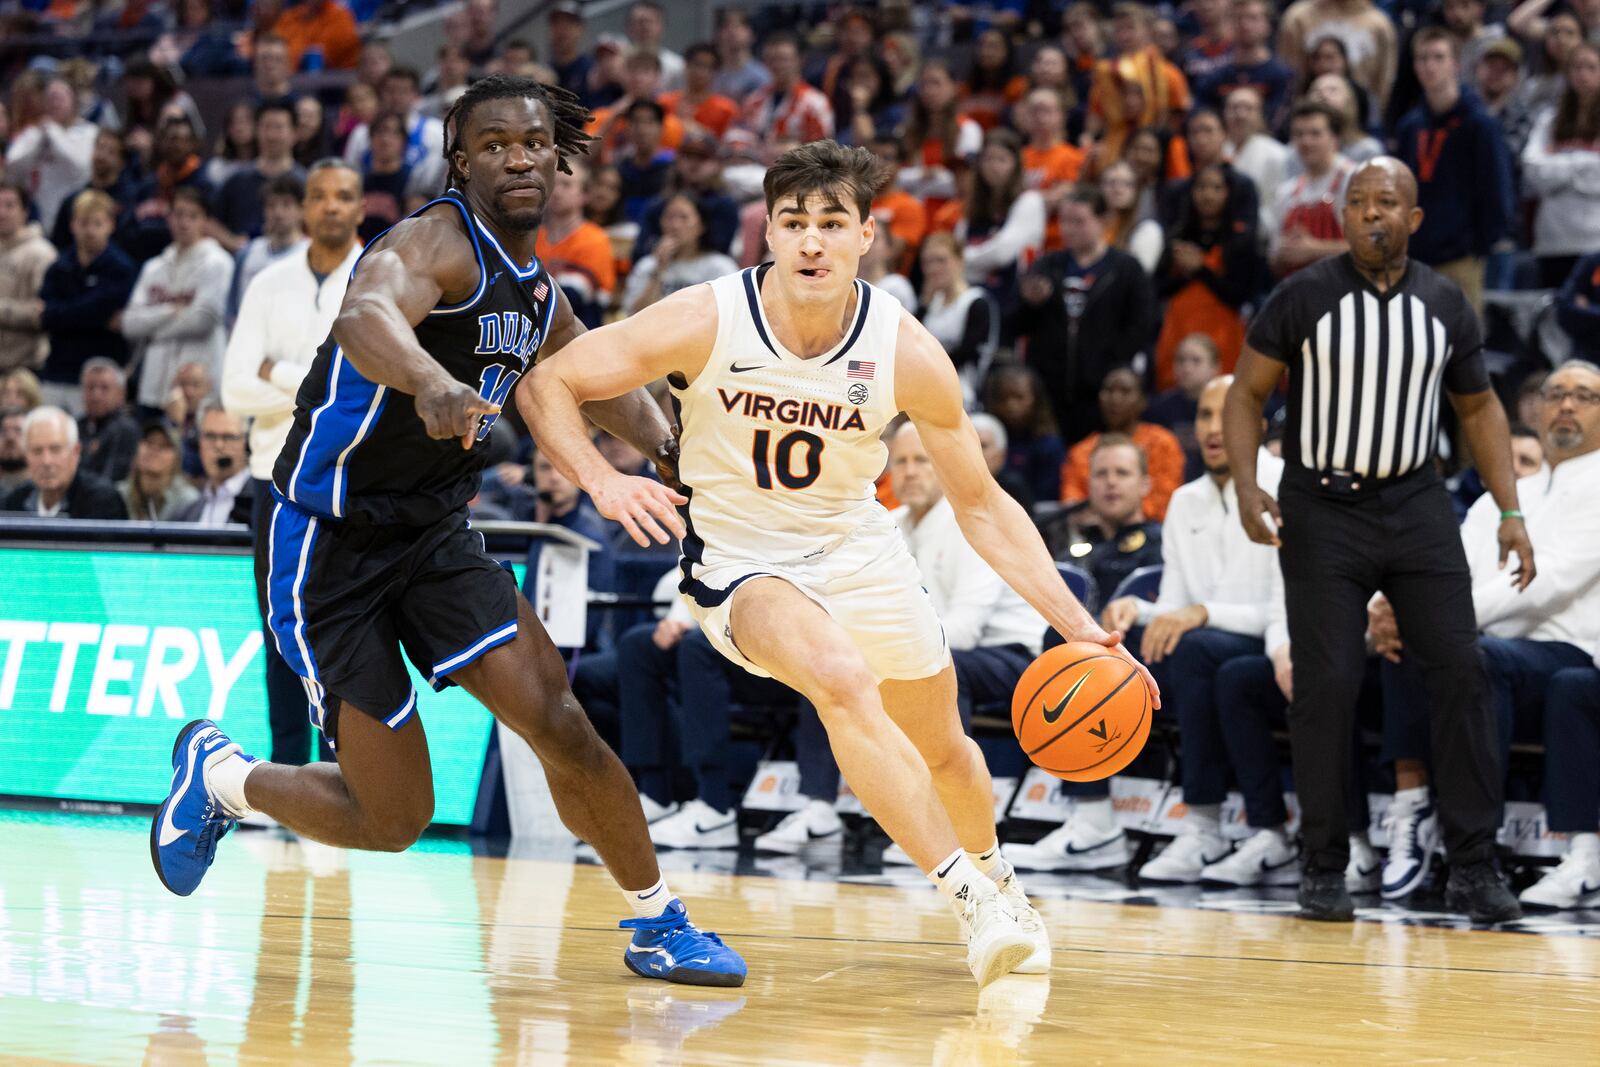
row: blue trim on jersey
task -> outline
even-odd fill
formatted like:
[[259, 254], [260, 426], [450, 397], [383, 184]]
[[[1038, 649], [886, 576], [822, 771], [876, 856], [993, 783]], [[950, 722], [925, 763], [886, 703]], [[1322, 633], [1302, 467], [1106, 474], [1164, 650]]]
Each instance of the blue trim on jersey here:
[[752, 321], [761, 340], [776, 357], [780, 355], [767, 333], [763, 319], [755, 277], [761, 267], [754, 267], [744, 270], [744, 284]]
[[466, 648], [442, 659], [432, 667], [428, 682], [437, 691], [442, 691], [453, 683], [448, 680], [449, 675], [469, 665], [491, 650], [514, 639], [518, 631], [518, 621], [514, 618], [509, 623], [503, 624], [481, 637]]
[[867, 319], [870, 302], [870, 287], [857, 278], [856, 284], [859, 291], [859, 304], [857, 317], [852, 331], [845, 343], [835, 355], [828, 359], [824, 366], [830, 365], [845, 355], [851, 348], [863, 332]]
[[[401, 222], [418, 217], [440, 203], [450, 203], [461, 213], [468, 237], [472, 242], [479, 269], [479, 282], [476, 290], [468, 300], [454, 305], [440, 305], [429, 312], [429, 316], [458, 314], [469, 309], [482, 299], [489, 286], [489, 274], [486, 268], [480, 242], [475, 235], [477, 229], [473, 215], [463, 202], [455, 197], [447, 195], [430, 201], [405, 217]], [[375, 246], [395, 226], [391, 225], [379, 233], [364, 248], [351, 270], [351, 278], [366, 252]]]
[[309, 571], [317, 533], [318, 518], [293, 506], [274, 491], [275, 503], [269, 529], [268, 622], [280, 655], [303, 681], [315, 724], [321, 729], [326, 714], [325, 692], [305, 630], [303, 590]]
[[744, 582], [757, 577], [772, 576], [770, 572], [754, 572], [738, 577], [723, 590], [716, 590], [695, 579], [687, 579], [680, 585], [680, 591], [691, 597], [700, 608], [710, 609], [718, 607]]
[[480, 221], [474, 219], [479, 233], [497, 251], [508, 267], [519, 280], [524, 281], [532, 279], [539, 271], [541, 265], [539, 259], [535, 256], [528, 267], [519, 267], [485, 225]]
[[287, 498], [293, 503], [313, 512], [334, 518], [344, 518], [344, 503], [348, 488], [344, 469], [352, 452], [364, 440], [379, 417], [386, 402], [387, 388], [364, 377], [343, 355], [341, 346], [336, 345], [329, 368], [326, 400], [310, 413], [308, 430], [287, 486]]
[[418, 695], [413, 687], [406, 701], [392, 714], [383, 720], [386, 726], [393, 730], [398, 730], [416, 714]]

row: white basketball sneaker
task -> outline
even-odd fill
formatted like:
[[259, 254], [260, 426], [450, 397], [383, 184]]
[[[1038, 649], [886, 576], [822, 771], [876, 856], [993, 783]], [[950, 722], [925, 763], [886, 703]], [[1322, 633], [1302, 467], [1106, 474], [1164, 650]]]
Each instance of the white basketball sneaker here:
[[1579, 847], [1574, 845], [1556, 868], [1546, 875], [1537, 883], [1522, 892], [1519, 899], [1523, 904], [1552, 909], [1570, 909], [1592, 907], [1600, 904], [1600, 849]]
[[1140, 880], [1182, 884], [1194, 884], [1199, 882], [1204, 868], [1227, 857], [1231, 851], [1228, 843], [1213, 826], [1199, 826], [1186, 823], [1182, 832], [1160, 853], [1141, 867], [1138, 873]]
[[[1130, 861], [1130, 850], [1126, 836], [1112, 818], [1109, 804], [1075, 805], [1062, 825], [1032, 845], [1007, 844], [1002, 847], [1002, 855], [1018, 869], [1044, 871], [1100, 871], [1123, 867]], [[1103, 812], [1092, 810], [1103, 807]]]
[[1243, 842], [1238, 849], [1224, 859], [1206, 866], [1201, 873], [1201, 881], [1236, 886], [1285, 886], [1298, 885], [1301, 879], [1298, 844], [1286, 838], [1280, 829], [1261, 829]]
[[657, 847], [684, 849], [710, 849], [737, 848], [739, 844], [737, 811], [719, 812], [700, 800], [696, 799], [686, 803], [677, 813], [649, 825], [650, 838]]
[[754, 843], [755, 851], [760, 852], [793, 855], [808, 847], [823, 845], [838, 844], [843, 838], [843, 823], [831, 804], [819, 799], [812, 799], [803, 809], [789, 814], [772, 830], [757, 837]]
[[1365, 834], [1351, 834], [1349, 841], [1349, 859], [1345, 872], [1346, 889], [1351, 893], [1371, 893], [1380, 891], [1382, 877], [1382, 862]]
[[1030, 937], [1033, 947], [1031, 954], [1012, 969], [1012, 973], [1023, 974], [1048, 974], [1051, 968], [1052, 952], [1049, 936], [1042, 918], [1029, 900], [1014, 870], [1003, 882], [996, 883], [1002, 897], [1011, 909], [1021, 930]]
[[991, 880], [984, 878], [962, 887], [969, 894], [963, 899], [960, 917], [968, 942], [967, 964], [980, 988], [1015, 970], [1032, 956], [1036, 948], [1033, 937], [1024, 931], [1013, 908]]
[[1382, 871], [1381, 895], [1386, 901], [1404, 898], [1421, 886], [1429, 872], [1431, 858], [1440, 847], [1440, 832], [1434, 806], [1431, 801], [1421, 805], [1402, 806], [1398, 803], [1391, 807], [1385, 819], [1389, 842], [1388, 857]]
[[679, 811], [679, 805], [675, 802], [663, 805], [655, 801], [648, 795], [641, 793], [639, 797], [642, 810], [649, 825], [675, 814]]

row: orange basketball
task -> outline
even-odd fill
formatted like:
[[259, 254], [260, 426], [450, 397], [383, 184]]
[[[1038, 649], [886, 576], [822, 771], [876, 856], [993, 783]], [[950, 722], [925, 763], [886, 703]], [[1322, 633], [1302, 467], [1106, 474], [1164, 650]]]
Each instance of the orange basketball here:
[[1052, 775], [1071, 781], [1094, 781], [1106, 778], [1125, 768], [1142, 749], [1149, 735], [1152, 713], [1149, 691], [1132, 663], [1112, 649], [1090, 642], [1074, 642], [1048, 649], [1025, 670], [1012, 696], [1012, 723], [1020, 745], [1032, 762]]

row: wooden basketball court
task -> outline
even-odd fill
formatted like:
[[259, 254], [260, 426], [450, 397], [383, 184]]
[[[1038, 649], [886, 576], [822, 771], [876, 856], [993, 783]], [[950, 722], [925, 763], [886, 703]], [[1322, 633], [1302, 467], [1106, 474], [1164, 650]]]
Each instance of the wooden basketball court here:
[[[667, 875], [701, 926], [719, 931], [748, 958], [751, 978], [742, 990], [703, 990], [640, 980], [622, 969], [619, 897], [602, 869], [569, 859], [482, 858], [455, 840], [429, 840], [404, 855], [343, 853], [260, 831], [230, 834], [203, 889], [189, 900], [168, 895], [151, 873], [145, 818], [0, 812], [0, 1062], [64, 1064], [786, 1064], [1345, 1063], [1593, 1063], [1600, 1058], [1600, 943], [1586, 937], [1421, 928], [1391, 923], [1319, 926], [1284, 916], [1045, 899], [1040, 907], [1055, 936], [1055, 968], [1048, 977], [1002, 979], [980, 994], [965, 970], [955, 923], [930, 888], [844, 884], [834, 878], [741, 876], [686, 869], [694, 857], [673, 857]], [[805, 864], [780, 860], [774, 872], [806, 875]]]

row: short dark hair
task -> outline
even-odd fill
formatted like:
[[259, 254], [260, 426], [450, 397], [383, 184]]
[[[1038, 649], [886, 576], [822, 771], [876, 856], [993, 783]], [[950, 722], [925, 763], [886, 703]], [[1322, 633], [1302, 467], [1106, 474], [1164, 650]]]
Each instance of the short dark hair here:
[[647, 112], [654, 121], [659, 124], [664, 123], [665, 112], [661, 105], [654, 100], [644, 99], [637, 99], [630, 104], [625, 115], [631, 122], [637, 112]]
[[1184, 119], [1184, 131], [1188, 131], [1197, 119], [1208, 117], [1215, 121], [1220, 125], [1224, 124], [1221, 116], [1216, 109], [1208, 106], [1199, 106], [1190, 111]]
[[846, 202], [853, 203], [862, 222], [869, 217], [873, 200], [889, 180], [888, 169], [876, 155], [865, 147], [845, 147], [832, 140], [821, 140], [803, 144], [784, 153], [768, 168], [763, 184], [768, 215], [779, 200], [793, 195], [800, 210], [805, 210], [805, 199], [812, 194], [821, 194], [828, 209], [840, 209]]
[[1510, 436], [1514, 438], [1530, 438], [1536, 440], [1540, 439], [1539, 433], [1531, 427], [1521, 422], [1513, 422], [1510, 427]]
[[256, 107], [255, 118], [258, 123], [264, 115], [274, 111], [284, 113], [289, 119], [291, 127], [295, 126], [296, 120], [295, 108], [288, 98], [278, 98], [264, 101]]
[[1128, 447], [1132, 449], [1138, 457], [1140, 475], [1149, 475], [1148, 457], [1144, 449], [1129, 435], [1118, 432], [1106, 432], [1099, 435], [1091, 449], [1090, 459], [1101, 452], [1114, 448]]
[[394, 66], [385, 72], [381, 80], [385, 82], [396, 78], [400, 78], [408, 81], [414, 90], [420, 91], [421, 81], [419, 73], [413, 68], [405, 66]]
[[1292, 110], [1290, 122], [1291, 129], [1295, 121], [1309, 117], [1320, 116], [1325, 119], [1333, 136], [1340, 139], [1343, 135], [1345, 123], [1344, 115], [1322, 101], [1303, 101]]
[[760, 47], [763, 51], [768, 47], [775, 44], [785, 44], [793, 46], [797, 51], [801, 50], [800, 38], [793, 32], [781, 29], [770, 32], [762, 39]]
[[466, 89], [446, 113], [443, 124], [445, 129], [444, 155], [447, 161], [449, 183], [454, 186], [461, 183], [463, 179], [454, 162], [454, 153], [461, 148], [461, 132], [477, 105], [493, 99], [531, 98], [545, 104], [554, 124], [553, 136], [558, 153], [558, 170], [571, 173], [565, 161], [567, 156], [587, 153], [587, 144], [595, 138], [583, 131], [593, 116], [575, 94], [559, 86], [550, 86], [522, 76], [498, 74], [477, 80]]
[[702, 41], [692, 44], [684, 51], [683, 56], [686, 61], [691, 61], [698, 55], [709, 55], [716, 62], [719, 58], [719, 54], [714, 44]]
[[1446, 44], [1453, 58], [1460, 62], [1462, 52], [1461, 43], [1456, 36], [1443, 26], [1435, 25], [1428, 25], [1417, 30], [1413, 36], [1411, 50], [1414, 57], [1418, 49], [1427, 44], [1442, 42]]
[[197, 186], [193, 185], [178, 186], [173, 192], [171, 198], [172, 206], [176, 206], [180, 201], [189, 201], [198, 206], [204, 215], [210, 218], [211, 214], [205, 193]]
[[1075, 203], [1088, 207], [1096, 218], [1103, 218], [1107, 214], [1108, 206], [1103, 193], [1097, 184], [1089, 182], [1078, 182], [1070, 188], [1063, 199], [1063, 203]]
[[8, 179], [0, 181], [0, 192], [11, 191], [18, 199], [25, 216], [31, 212], [33, 204], [32, 198], [24, 185], [18, 181]]
[[292, 172], [276, 176], [265, 183], [262, 189], [261, 198], [263, 205], [274, 198], [289, 198], [298, 204], [303, 202], [305, 193], [303, 181]]

